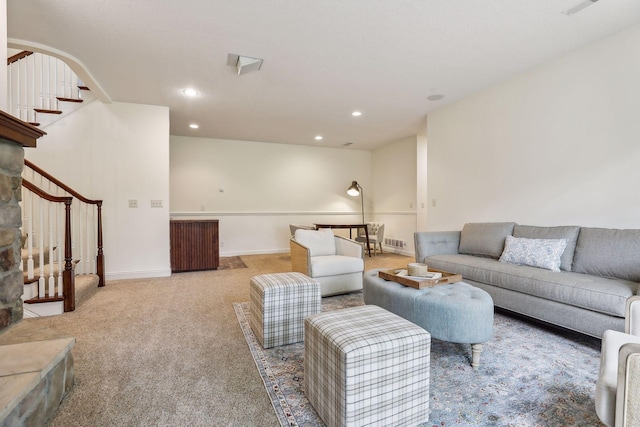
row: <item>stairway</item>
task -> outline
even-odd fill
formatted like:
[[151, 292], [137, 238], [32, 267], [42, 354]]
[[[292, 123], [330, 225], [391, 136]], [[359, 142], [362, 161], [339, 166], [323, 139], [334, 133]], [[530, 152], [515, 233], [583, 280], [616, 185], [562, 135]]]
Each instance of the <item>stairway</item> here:
[[7, 60], [8, 98], [8, 112], [19, 119], [44, 129], [51, 124], [70, 114], [95, 99], [90, 90], [72, 70], [69, 66], [59, 59], [42, 53], [8, 49], [10, 56]]
[[22, 228], [21, 268], [24, 277], [23, 308], [28, 317], [52, 315], [75, 310], [76, 305], [87, 299], [97, 291], [98, 287], [104, 286], [104, 258], [102, 246], [102, 201], [88, 199], [25, 158], [22, 179], [22, 195], [20, 204], [23, 215]]
[[[21, 268], [24, 273], [23, 311], [26, 318], [57, 314], [74, 310], [75, 306], [95, 293], [100, 286], [104, 286], [104, 258], [102, 252], [102, 239], [101, 200], [89, 200], [26, 159], [22, 180], [22, 198], [20, 203], [23, 214], [22, 229], [23, 238]], [[8, 112], [15, 117], [34, 126], [44, 128], [77, 110], [95, 99], [90, 90], [65, 62], [58, 58], [43, 53], [8, 49], [7, 70], [8, 90]]]

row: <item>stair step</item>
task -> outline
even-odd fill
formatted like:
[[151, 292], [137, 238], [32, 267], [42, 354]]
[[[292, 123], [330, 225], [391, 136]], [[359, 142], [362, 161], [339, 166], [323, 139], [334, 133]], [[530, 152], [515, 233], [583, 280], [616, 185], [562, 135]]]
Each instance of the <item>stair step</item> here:
[[39, 278], [35, 277], [31, 279], [29, 279], [25, 276], [23, 274], [24, 281], [24, 285], [28, 285], [33, 283], [38, 282]]
[[30, 304], [44, 303], [60, 301], [64, 301], [64, 297], [58, 296], [48, 297], [50, 296], [47, 296], [43, 297], [37, 297], [26, 300], [23, 302]]
[[82, 90], [86, 90], [89, 91], [90, 89], [89, 87], [85, 86], [78, 86], [78, 89]]
[[75, 98], [70, 98], [60, 97], [55, 98], [59, 101], [69, 102], [82, 103], [83, 101], [83, 99]]
[[30, 125], [38, 127], [39, 125], [40, 127], [40, 123], [36, 122], [28, 122]]
[[55, 114], [62, 114], [62, 111], [58, 110], [51, 110], [35, 108], [34, 111], [38, 113]]

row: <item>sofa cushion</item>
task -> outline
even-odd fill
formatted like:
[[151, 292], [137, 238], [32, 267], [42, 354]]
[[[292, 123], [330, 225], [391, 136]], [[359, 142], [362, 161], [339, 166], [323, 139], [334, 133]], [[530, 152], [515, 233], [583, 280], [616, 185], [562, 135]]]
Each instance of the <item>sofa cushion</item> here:
[[571, 271], [577, 239], [580, 230], [580, 226], [562, 226], [548, 227], [519, 225], [515, 225], [513, 231], [513, 236], [517, 237], [537, 239], [566, 239], [567, 243], [566, 247], [561, 257], [561, 262], [560, 269], [566, 271]]
[[514, 222], [498, 222], [494, 223], [468, 223], [463, 226], [460, 237], [459, 254], [475, 255], [494, 258], [496, 259], [500, 257], [504, 248], [504, 243], [507, 235], [511, 235], [515, 224]]
[[310, 253], [310, 257], [330, 255], [335, 255], [336, 251], [334, 234], [331, 229], [311, 230], [299, 229], [295, 231], [295, 241], [308, 248]]
[[503, 288], [570, 305], [624, 318], [626, 300], [636, 293], [638, 284], [632, 281], [611, 279], [590, 275], [571, 272], [554, 272], [537, 268], [503, 263], [492, 259], [466, 255], [435, 255], [426, 258], [427, 262], [431, 268], [458, 273], [465, 279]]
[[561, 256], [565, 249], [567, 244], [567, 239], [541, 239], [519, 238], [511, 236], [507, 236], [505, 242], [505, 248], [499, 260], [501, 262], [536, 267], [558, 272], [560, 272]]
[[573, 267], [573, 271], [605, 277], [625, 279], [640, 283], [640, 230], [630, 229], [625, 230], [617, 229], [591, 228], [582, 227], [580, 231], [576, 246]]
[[364, 259], [339, 255], [331, 255], [329, 256], [319, 256], [311, 258], [310, 263], [311, 272], [311, 277], [315, 278], [329, 276], [335, 276], [345, 274], [364, 272]]

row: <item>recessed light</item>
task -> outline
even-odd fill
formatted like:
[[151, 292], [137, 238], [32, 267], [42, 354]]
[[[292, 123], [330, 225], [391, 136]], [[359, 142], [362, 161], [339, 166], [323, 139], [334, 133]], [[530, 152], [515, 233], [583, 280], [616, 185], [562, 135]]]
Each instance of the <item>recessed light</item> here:
[[361, 116], [362, 114], [362, 112], [358, 111], [353, 111], [352, 114], [352, 116], [357, 117]]
[[426, 98], [430, 101], [438, 101], [443, 99], [444, 97], [444, 95], [440, 94], [434, 94], [429, 96]]
[[323, 139], [324, 138], [320, 135], [316, 135], [318, 136], [315, 136], [315, 140], [319, 141]]
[[199, 127], [199, 125], [194, 123], [193, 123], [188, 126], [193, 129], [198, 129]]
[[188, 88], [183, 90], [183, 94], [184, 94], [187, 96], [194, 97], [200, 94], [199, 93], [196, 89], [190, 88]]

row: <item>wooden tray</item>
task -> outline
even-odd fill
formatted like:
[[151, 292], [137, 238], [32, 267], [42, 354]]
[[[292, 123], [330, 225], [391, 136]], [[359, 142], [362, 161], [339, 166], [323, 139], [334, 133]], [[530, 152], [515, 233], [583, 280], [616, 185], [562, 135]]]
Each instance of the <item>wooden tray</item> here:
[[432, 287], [437, 285], [453, 283], [462, 281], [462, 277], [460, 274], [456, 274], [434, 269], [429, 269], [429, 272], [437, 272], [442, 273], [442, 277], [438, 279], [417, 279], [404, 276], [398, 276], [394, 273], [402, 269], [390, 269], [388, 270], [380, 270], [378, 275], [385, 280], [393, 281], [402, 284], [402, 285], [420, 289]]

